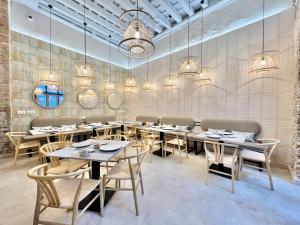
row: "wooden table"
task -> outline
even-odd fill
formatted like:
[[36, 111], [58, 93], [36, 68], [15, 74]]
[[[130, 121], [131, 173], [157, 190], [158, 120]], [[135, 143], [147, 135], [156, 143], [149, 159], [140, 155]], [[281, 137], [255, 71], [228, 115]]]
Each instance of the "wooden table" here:
[[[99, 180], [101, 176], [100, 169], [100, 163], [109, 161], [126, 148], [130, 143], [129, 141], [124, 141], [102, 140], [98, 140], [88, 139], [92, 143], [90, 146], [76, 149], [72, 147], [67, 147], [47, 154], [48, 157], [54, 157], [70, 159], [86, 160], [91, 161], [92, 173], [92, 179], [96, 179]], [[90, 151], [94, 150], [93, 145], [97, 143], [101, 144], [106, 143], [117, 145], [121, 148], [115, 151], [105, 152], [98, 150], [93, 151], [95, 152], [90, 153], [90, 156], [86, 157], [79, 156], [79, 151], [86, 150]], [[80, 208], [84, 208], [84, 206], [98, 193], [95, 191], [88, 196], [80, 203]], [[96, 201], [87, 209], [89, 210], [99, 212], [100, 208], [100, 201]], [[115, 192], [116, 191], [106, 191], [104, 204], [107, 204]]]

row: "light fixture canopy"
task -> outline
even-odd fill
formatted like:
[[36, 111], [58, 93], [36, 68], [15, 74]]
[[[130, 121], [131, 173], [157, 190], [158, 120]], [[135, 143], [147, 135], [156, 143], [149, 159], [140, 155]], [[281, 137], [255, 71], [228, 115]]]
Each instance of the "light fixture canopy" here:
[[137, 58], [144, 58], [153, 55], [155, 51], [155, 47], [152, 41], [152, 38], [154, 33], [154, 29], [155, 23], [153, 17], [148, 13], [140, 9], [138, 5], [138, 0], [137, 1], [137, 8], [135, 9], [129, 10], [123, 13], [120, 17], [120, 22], [121, 26], [125, 31], [122, 39], [118, 46], [120, 52], [125, 55], [130, 57]]
[[[187, 52], [188, 50], [187, 56], [181, 60], [181, 62], [178, 75], [183, 77], [188, 78], [192, 77], [198, 74], [198, 70], [197, 65], [198, 62], [197, 57], [193, 56], [190, 56], [190, 18], [188, 15], [188, 30], [187, 34], [188, 38], [188, 45]], [[191, 9], [190, 2], [190, 0], [189, 1], [189, 10]]]
[[263, 0], [263, 10], [262, 31], [262, 50], [261, 52], [256, 54], [249, 57], [249, 74], [262, 75], [266, 75], [274, 73], [278, 71], [279, 69], [279, 60], [280, 52], [276, 50], [272, 50], [266, 51], [265, 48], [265, 0]]

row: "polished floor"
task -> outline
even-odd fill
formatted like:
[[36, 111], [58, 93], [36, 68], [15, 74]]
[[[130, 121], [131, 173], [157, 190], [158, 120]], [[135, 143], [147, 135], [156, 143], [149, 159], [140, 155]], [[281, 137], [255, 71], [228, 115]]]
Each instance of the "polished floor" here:
[[[268, 181], [266, 174], [250, 169], [245, 170], [240, 181], [236, 181], [236, 194], [231, 194], [230, 180], [214, 175], [209, 176], [208, 186], [204, 184], [204, 156], [197, 156], [190, 154], [190, 158], [185, 160], [181, 165], [177, 156], [171, 156], [165, 159], [155, 156], [152, 163], [146, 158], [143, 168], [143, 174], [145, 190], [145, 195], [139, 195], [140, 217], [135, 216], [132, 192], [124, 192], [116, 193], [113, 198], [105, 208], [104, 217], [100, 217], [97, 213], [87, 211], [79, 221], [80, 225], [152, 225], [215, 225], [219, 224], [226, 225], [295, 225], [300, 224], [300, 187], [291, 183], [287, 171], [279, 169], [274, 170], [274, 192], [269, 190]], [[26, 176], [27, 169], [37, 164], [37, 158], [24, 158], [19, 160], [15, 171], [11, 170], [11, 159], [0, 160], [0, 225], [28, 225], [32, 224], [36, 188], [36, 184]], [[52, 213], [58, 217], [60, 213]]]

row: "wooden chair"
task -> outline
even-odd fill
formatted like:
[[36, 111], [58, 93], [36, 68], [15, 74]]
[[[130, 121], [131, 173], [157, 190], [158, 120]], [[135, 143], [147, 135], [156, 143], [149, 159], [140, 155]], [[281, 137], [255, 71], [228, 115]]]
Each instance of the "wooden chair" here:
[[[234, 185], [235, 177], [237, 176], [238, 166], [238, 158], [237, 156], [238, 146], [236, 145], [222, 143], [210, 141], [204, 141], [204, 147], [206, 155], [206, 167], [205, 184], [207, 184], [207, 182], [209, 171], [220, 174], [230, 176], [232, 181], [232, 193], [234, 193]], [[218, 170], [212, 169], [209, 167], [213, 164], [220, 165], [220, 164], [231, 169], [231, 173], [226, 173]], [[210, 149], [208, 146], [209, 144], [211, 147]], [[225, 147], [227, 151], [225, 153]]]
[[[88, 165], [88, 161], [83, 160], [69, 159], [60, 159], [56, 157], [49, 157], [50, 161], [51, 168], [48, 168], [47, 173], [49, 174], [58, 175], [62, 174], [76, 171], [83, 168], [87, 165]], [[40, 148], [40, 152], [41, 154], [43, 163], [47, 163], [47, 154], [51, 152], [53, 152], [62, 148], [70, 146], [73, 143], [66, 141], [68, 142], [54, 142], [45, 144]]]
[[127, 140], [131, 140], [132, 137], [134, 137], [137, 143], [137, 126], [135, 125], [131, 125], [133, 126], [127, 127], [127, 131], [122, 132], [122, 134], [127, 136]]
[[96, 137], [93, 138], [96, 139], [109, 140], [112, 133], [112, 129], [108, 127], [109, 128], [98, 128], [94, 131], [96, 131]]
[[[271, 190], [274, 190], [270, 166], [271, 156], [277, 146], [280, 142], [280, 140], [274, 139], [259, 139], [256, 141], [260, 142], [260, 145], [264, 147], [264, 148], [263, 152], [261, 152], [249, 149], [243, 149], [240, 154], [239, 166], [239, 170], [241, 173], [242, 169], [243, 165], [250, 167], [256, 168], [261, 170], [262, 169], [267, 171], [269, 179], [270, 187]], [[252, 161], [259, 162], [266, 165], [266, 168], [263, 168], [247, 164], [244, 164], [244, 160], [248, 160]]]
[[[37, 182], [37, 193], [36, 202], [33, 225], [44, 224], [65, 224], [63, 223], [55, 223], [58, 221], [44, 221], [40, 219], [40, 215], [49, 208], [54, 208], [64, 210], [66, 214], [72, 211], [72, 219], [71, 224], [76, 225], [79, 218], [86, 210], [92, 203], [98, 199], [100, 200], [100, 215], [103, 216], [103, 192], [102, 185], [100, 180], [88, 179], [84, 178], [84, 174], [90, 170], [90, 168], [83, 169], [78, 171], [61, 175], [53, 175], [49, 176], [47, 172], [48, 168], [48, 164], [44, 164], [33, 168], [28, 171], [27, 176]], [[89, 195], [93, 191], [99, 188], [99, 193], [79, 212], [78, 208], [79, 202]], [[73, 178], [80, 176], [82, 178]]]
[[[66, 132], [58, 132], [54, 134], [49, 135], [52, 136], [56, 137], [57, 141], [60, 142], [68, 142], [72, 143], [73, 141], [74, 132], [70, 131]], [[50, 140], [48, 137], [48, 141], [50, 144]]]
[[176, 134], [176, 138], [166, 141], [165, 142], [164, 153], [164, 157], [166, 157], [166, 153], [168, 148], [168, 145], [171, 145], [172, 147], [172, 151], [174, 155], [175, 151], [176, 147], [179, 152], [181, 163], [183, 162], [182, 153], [182, 152], [186, 152], [186, 157], [188, 158], [187, 140], [187, 138], [188, 132], [184, 132], [184, 134], [182, 135]]
[[157, 140], [157, 134], [148, 132], [149, 131], [141, 130], [141, 144], [143, 148], [149, 151], [150, 156], [150, 160], [152, 163], [153, 156], [153, 152], [159, 150], [159, 149], [163, 149], [163, 141]]
[[[136, 154], [129, 156], [124, 157], [119, 159], [119, 161], [116, 166], [111, 169], [108, 173], [103, 175], [102, 181], [104, 193], [104, 197], [105, 195], [105, 190], [129, 191], [133, 191], [133, 195], [135, 204], [136, 215], [138, 216], [139, 214], [137, 198], [137, 190], [140, 184], [141, 188], [142, 194], [144, 194], [141, 167], [143, 160], [147, 152], [148, 151], [141, 151]], [[121, 187], [121, 181], [131, 181], [131, 188]], [[105, 186], [111, 181], [115, 181], [115, 187], [109, 187]]]
[[[5, 134], [10, 140], [13, 144], [15, 148], [14, 158], [13, 165], [13, 169], [15, 169], [16, 165], [17, 158], [22, 155], [27, 155], [32, 154], [39, 153], [39, 149], [41, 145], [39, 140], [31, 141], [26, 141], [22, 138], [27, 135], [26, 134], [25, 132], [9, 132]], [[34, 150], [36, 151], [32, 151], [28, 152], [28, 150]], [[39, 159], [41, 162], [41, 158], [39, 154]]]

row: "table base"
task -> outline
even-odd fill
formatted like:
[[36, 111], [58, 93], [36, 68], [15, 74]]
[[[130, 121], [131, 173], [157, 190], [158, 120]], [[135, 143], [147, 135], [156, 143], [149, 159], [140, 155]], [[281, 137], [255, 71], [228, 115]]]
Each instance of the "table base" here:
[[[99, 192], [95, 190], [96, 191], [94, 191], [79, 203], [79, 209], [83, 209]], [[87, 210], [91, 211], [100, 212], [100, 199], [99, 199], [97, 200], [96, 200], [89, 206]], [[104, 205], [105, 206], [110, 200], [113, 196], [116, 191], [111, 190], [107, 190], [105, 194]]]
[[[153, 154], [158, 156], [163, 157], [163, 153], [162, 149], [158, 150], [152, 152]], [[173, 154], [171, 152], [167, 151], [166, 154], [166, 156], [170, 156], [168, 155]]]
[[[222, 164], [214, 164], [210, 165], [209, 169], [215, 170], [221, 172], [229, 174], [231, 174], [231, 168], [226, 167]], [[212, 171], [209, 171], [209, 172], [223, 177], [229, 179], [231, 179], [231, 176], [230, 175], [220, 174], [216, 172]]]

